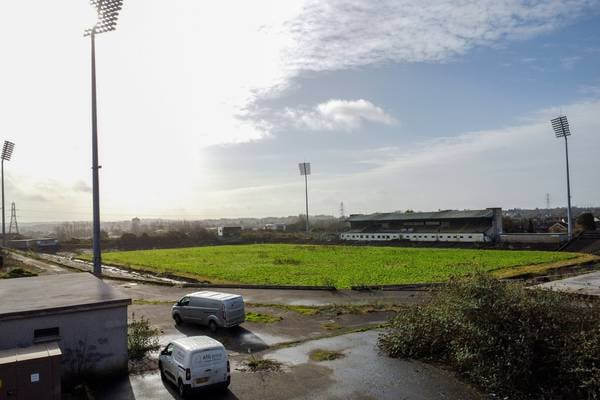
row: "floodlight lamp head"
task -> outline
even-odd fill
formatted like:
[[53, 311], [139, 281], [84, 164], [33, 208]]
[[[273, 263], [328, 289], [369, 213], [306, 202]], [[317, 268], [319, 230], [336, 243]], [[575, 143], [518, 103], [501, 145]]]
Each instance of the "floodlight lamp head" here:
[[566, 116], [561, 116], [551, 120], [551, 124], [557, 138], [570, 136], [571, 134], [570, 130], [569, 123]]
[[8, 161], [11, 159], [14, 148], [14, 143], [9, 141], [5, 141], [3, 147], [1, 157], [2, 160]]
[[302, 162], [304, 163], [299, 163], [299, 167], [300, 175], [302, 176], [311, 174], [311, 164], [306, 162]]
[[88, 36], [92, 34], [97, 34], [116, 30], [117, 22], [119, 13], [123, 5], [123, 0], [90, 0], [90, 4], [96, 9], [97, 15], [97, 22], [93, 27], [85, 30], [84, 32], [84, 36]]

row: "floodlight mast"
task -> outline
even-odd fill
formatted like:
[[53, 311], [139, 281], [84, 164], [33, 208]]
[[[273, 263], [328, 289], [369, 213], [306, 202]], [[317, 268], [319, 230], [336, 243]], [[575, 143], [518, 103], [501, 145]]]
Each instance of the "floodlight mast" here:
[[569, 167], [568, 146], [568, 141], [567, 137], [571, 135], [569, 124], [568, 120], [566, 116], [561, 116], [551, 120], [551, 123], [554, 131], [557, 138], [564, 138], [565, 144], [566, 169], [567, 185], [567, 202], [568, 236], [568, 240], [572, 240], [573, 236], [573, 222], [571, 204], [570, 177]]
[[300, 174], [304, 176], [305, 178], [305, 188], [306, 210], [306, 232], [308, 233], [310, 229], [309, 220], [308, 199], [307, 178], [307, 176], [311, 174], [311, 164], [306, 162], [302, 162], [304, 163], [299, 163], [299, 166]]
[[95, 44], [95, 35], [116, 30], [118, 16], [123, 4], [123, 0], [90, 0], [90, 4], [96, 9], [97, 15], [97, 21], [94, 27], [84, 30], [84, 36], [90, 36], [91, 44], [91, 57], [92, 111], [92, 150], [93, 192], [93, 273], [98, 276], [102, 275], [101, 264], [100, 227], [99, 186], [99, 169], [102, 167], [98, 165], [97, 108], [96, 75]]
[[2, 246], [6, 248], [6, 242], [5, 219], [5, 202], [4, 179], [4, 161], [10, 161], [14, 148], [14, 143], [9, 141], [5, 141], [3, 145], [1, 157], [1, 185], [2, 207]]

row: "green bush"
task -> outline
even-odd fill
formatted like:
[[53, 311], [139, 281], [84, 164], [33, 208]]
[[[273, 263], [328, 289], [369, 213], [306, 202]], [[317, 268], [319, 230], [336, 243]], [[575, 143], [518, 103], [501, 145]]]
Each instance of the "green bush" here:
[[133, 313], [132, 320], [128, 325], [128, 351], [130, 359], [139, 359], [144, 357], [148, 352], [160, 349], [158, 336], [161, 332], [157, 329], [152, 327], [147, 319], [142, 316], [138, 321]]
[[447, 363], [469, 380], [488, 392], [502, 394], [511, 398], [546, 399], [600, 399], [600, 305], [554, 292], [528, 289], [517, 283], [504, 283], [482, 273], [469, 278], [451, 281], [445, 288], [433, 294], [431, 301], [398, 314], [390, 323], [389, 327], [379, 338], [379, 348], [391, 356], [421, 359]]

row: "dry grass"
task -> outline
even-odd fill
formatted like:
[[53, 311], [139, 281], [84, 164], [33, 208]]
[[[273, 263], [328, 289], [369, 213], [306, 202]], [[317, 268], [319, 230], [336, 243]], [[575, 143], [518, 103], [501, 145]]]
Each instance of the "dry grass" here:
[[600, 257], [590, 254], [581, 254], [580, 256], [574, 259], [562, 260], [557, 262], [544, 264], [538, 264], [526, 266], [514, 267], [500, 269], [492, 272], [492, 275], [497, 278], [502, 279], [521, 277], [540, 276], [545, 275], [550, 272], [557, 269], [572, 267], [587, 263], [600, 261]]

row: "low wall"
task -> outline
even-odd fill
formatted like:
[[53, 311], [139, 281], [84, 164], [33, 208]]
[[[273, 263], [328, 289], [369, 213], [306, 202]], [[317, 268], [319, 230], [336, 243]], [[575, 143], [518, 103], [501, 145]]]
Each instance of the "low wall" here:
[[506, 233], [499, 236], [501, 242], [510, 243], [539, 243], [554, 244], [558, 245], [562, 243], [567, 240], [567, 235], [559, 233]]

